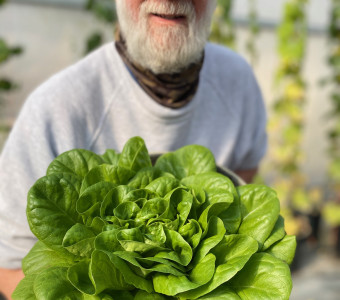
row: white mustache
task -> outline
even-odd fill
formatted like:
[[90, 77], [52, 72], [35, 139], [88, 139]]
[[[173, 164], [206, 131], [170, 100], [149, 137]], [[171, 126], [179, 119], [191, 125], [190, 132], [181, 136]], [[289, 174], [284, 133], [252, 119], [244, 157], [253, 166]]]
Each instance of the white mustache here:
[[150, 1], [145, 1], [141, 6], [141, 13], [144, 14], [148, 14], [173, 15], [178, 15], [187, 17], [190, 20], [194, 18], [195, 16], [195, 9], [191, 1], [178, 1], [174, 2], [166, 1], [156, 1], [148, 0]]

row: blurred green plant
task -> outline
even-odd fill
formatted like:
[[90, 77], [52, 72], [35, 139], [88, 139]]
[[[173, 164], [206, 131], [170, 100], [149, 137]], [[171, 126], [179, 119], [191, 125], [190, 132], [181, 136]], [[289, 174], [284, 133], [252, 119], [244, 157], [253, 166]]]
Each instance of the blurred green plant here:
[[210, 40], [213, 42], [220, 44], [225, 45], [231, 48], [235, 49], [235, 28], [234, 23], [231, 17], [232, 6], [233, 4], [233, 0], [218, 0], [217, 4], [217, 8], [215, 12], [212, 24]]
[[340, 226], [340, 0], [333, 0], [332, 3], [330, 22], [328, 32], [330, 48], [330, 54], [328, 58], [328, 64], [331, 70], [331, 75], [326, 82], [331, 86], [331, 91], [330, 98], [332, 106], [329, 116], [332, 121], [332, 126], [328, 133], [329, 145], [328, 153], [330, 160], [328, 171], [330, 186], [330, 201], [325, 206], [323, 212], [324, 217], [331, 226]]
[[[279, 65], [277, 69], [275, 80], [275, 85], [278, 96], [274, 103], [273, 110], [273, 115], [269, 122], [270, 142], [270, 177], [273, 181], [271, 185], [277, 190], [282, 201], [282, 208], [285, 213], [286, 217], [294, 222], [294, 218], [291, 218], [296, 211], [306, 214], [311, 214], [319, 210], [321, 198], [321, 192], [315, 189], [307, 190], [307, 179], [305, 175], [301, 170], [301, 165], [304, 161], [305, 155], [302, 149], [302, 142], [305, 119], [304, 116], [304, 109], [306, 102], [306, 92], [307, 86], [302, 74], [304, 63], [307, 33], [307, 28], [305, 12], [308, 0], [289, 0], [284, 5], [283, 18], [277, 32], [278, 36], [278, 43]], [[304, 233], [295, 231], [294, 234], [299, 235], [304, 235]], [[295, 226], [294, 230], [298, 231], [302, 229]]]
[[[4, 39], [0, 37], [0, 66], [6, 62], [14, 56], [21, 54], [23, 50], [22, 47], [16, 46], [9, 46]], [[18, 85], [10, 79], [5, 77], [0, 77], [0, 105], [3, 99], [3, 94], [17, 88]], [[0, 5], [1, 7], [4, 3], [5, 5], [6, 0], [0, 0]], [[3, 127], [0, 127], [0, 131], [1, 129]]]
[[[116, 21], [115, 1], [111, 0], [88, 0], [86, 4], [85, 9], [93, 13], [98, 19], [104, 23], [108, 24], [112, 24], [113, 28]], [[85, 50], [85, 54], [89, 53], [96, 49], [104, 43], [104, 38], [103, 33], [99, 31], [95, 31], [89, 35], [86, 41]]]
[[116, 19], [115, 8], [115, 1], [109, 0], [88, 0], [86, 4], [86, 9], [93, 12], [98, 18], [99, 19], [104, 21], [108, 23], [112, 23], [117, 20]]
[[[8, 46], [4, 39], [0, 38], [0, 64], [2, 64], [9, 60], [12, 56], [18, 55], [22, 53], [22, 48], [17, 46], [13, 47]], [[16, 86], [11, 80], [4, 78], [0, 78], [0, 91], [8, 91], [16, 87]]]
[[340, 225], [339, 219], [340, 213], [340, 207], [339, 203], [333, 202], [334, 201], [327, 203], [328, 204], [324, 206], [323, 211], [323, 216], [325, 220], [326, 220], [328, 224], [334, 227], [336, 227]]

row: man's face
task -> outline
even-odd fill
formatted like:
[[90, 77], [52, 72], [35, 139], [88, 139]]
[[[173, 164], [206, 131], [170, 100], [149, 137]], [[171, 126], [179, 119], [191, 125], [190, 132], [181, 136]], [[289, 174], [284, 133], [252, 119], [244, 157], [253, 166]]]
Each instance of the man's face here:
[[150, 69], [155, 73], [175, 73], [186, 67], [191, 63], [195, 63], [201, 59], [204, 46], [208, 37], [212, 15], [216, 5], [216, 0], [116, 0], [117, 10], [121, 31], [126, 41], [129, 55], [132, 60], [146, 68]]

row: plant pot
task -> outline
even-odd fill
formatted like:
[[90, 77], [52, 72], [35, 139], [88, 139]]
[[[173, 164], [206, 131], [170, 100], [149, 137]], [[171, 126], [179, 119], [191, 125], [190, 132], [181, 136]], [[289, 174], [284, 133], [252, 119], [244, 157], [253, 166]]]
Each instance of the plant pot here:
[[335, 228], [335, 243], [334, 247], [335, 249], [335, 253], [336, 257], [340, 258], [340, 226], [339, 226]]
[[307, 242], [308, 238], [306, 237], [304, 238], [297, 238], [297, 243], [295, 255], [292, 263], [290, 266], [291, 271], [294, 272], [295, 272], [301, 269], [305, 264], [306, 250], [307, 246]]
[[320, 212], [317, 212], [313, 213], [308, 215], [308, 216], [311, 227], [311, 231], [310, 240], [311, 238], [313, 242], [317, 242], [319, 239], [319, 235], [321, 218], [321, 214]]
[[298, 212], [294, 212], [294, 217], [296, 221], [299, 226], [299, 231], [296, 235], [297, 245], [295, 254], [294, 259], [290, 267], [292, 272], [297, 271], [307, 265], [310, 260], [314, 257], [315, 253], [315, 247], [311, 247], [310, 239], [312, 232], [312, 228], [310, 225], [310, 221], [308, 216], [304, 214]]

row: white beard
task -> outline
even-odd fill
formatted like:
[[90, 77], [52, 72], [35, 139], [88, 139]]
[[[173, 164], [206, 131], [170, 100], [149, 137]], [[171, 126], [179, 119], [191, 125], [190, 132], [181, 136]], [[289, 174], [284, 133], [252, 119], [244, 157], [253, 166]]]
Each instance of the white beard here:
[[[117, 13], [121, 32], [126, 42], [128, 54], [132, 61], [149, 70], [156, 74], [165, 73], [177, 73], [189, 66], [190, 64], [199, 62], [203, 54], [203, 50], [209, 35], [212, 16], [216, 6], [216, 0], [208, 0], [206, 11], [199, 20], [197, 20], [194, 6], [191, 1], [178, 1], [178, 2], [146, 0], [141, 5], [137, 25], [133, 20], [132, 14], [126, 4], [126, 0], [116, 0]], [[164, 14], [172, 14], [185, 15], [187, 20], [188, 26], [182, 24], [174, 26], [159, 26], [155, 28], [150, 28], [148, 21], [148, 15], [151, 13]]]

